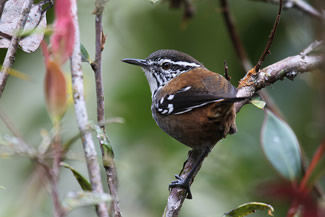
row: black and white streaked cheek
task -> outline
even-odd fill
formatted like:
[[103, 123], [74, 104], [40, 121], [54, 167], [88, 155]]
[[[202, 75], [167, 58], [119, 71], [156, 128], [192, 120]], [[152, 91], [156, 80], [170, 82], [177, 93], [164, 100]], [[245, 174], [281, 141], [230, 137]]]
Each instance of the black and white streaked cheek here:
[[149, 71], [150, 70], [144, 69], [143, 69], [149, 85], [151, 93], [152, 93], [152, 97], [153, 97], [159, 86], [159, 83], [154, 74]]
[[[159, 87], [163, 86], [168, 82], [177, 76], [194, 68], [201, 67], [201, 65], [193, 62], [179, 61], [173, 61], [169, 59], [167, 59], [163, 58], [158, 60], [152, 61], [154, 60], [148, 60], [147, 64], [149, 65], [149, 69], [142, 68], [146, 72], [146, 76], [149, 83], [152, 94], [153, 95]], [[170, 63], [171, 67], [170, 68], [165, 70], [162, 66], [165, 63]]]
[[[196, 63], [183, 61], [173, 61], [169, 59], [162, 59], [158, 61], [158, 65], [161, 66], [161, 71], [167, 79], [168, 80], [170, 80], [181, 74], [195, 68], [202, 66]], [[166, 63], [170, 63], [171, 65], [171, 67], [169, 69], [165, 70], [162, 68], [163, 63], [164, 65]]]
[[163, 97], [162, 97], [159, 102], [159, 104], [163, 104], [165, 98]]

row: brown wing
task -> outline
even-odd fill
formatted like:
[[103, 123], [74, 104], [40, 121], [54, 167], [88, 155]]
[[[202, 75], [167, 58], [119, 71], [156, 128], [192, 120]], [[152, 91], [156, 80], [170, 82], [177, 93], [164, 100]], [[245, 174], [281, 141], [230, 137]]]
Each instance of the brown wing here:
[[[207, 70], [203, 68], [199, 68], [182, 74], [170, 81], [167, 87], [165, 86], [163, 91], [158, 92], [157, 101], [153, 103], [158, 113], [163, 115], [182, 114], [197, 108], [213, 103], [231, 103], [245, 99], [243, 98], [236, 98], [236, 88], [228, 81], [220, 75]], [[197, 73], [199, 69], [201, 73]]]

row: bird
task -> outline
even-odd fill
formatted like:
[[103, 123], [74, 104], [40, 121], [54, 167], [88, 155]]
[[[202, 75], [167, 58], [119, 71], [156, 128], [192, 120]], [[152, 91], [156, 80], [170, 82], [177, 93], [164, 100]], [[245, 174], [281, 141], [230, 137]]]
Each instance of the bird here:
[[234, 103], [246, 99], [246, 97], [236, 97], [237, 89], [223, 76], [208, 69], [200, 62], [188, 54], [175, 50], [170, 50], [164, 49], [153, 52], [146, 59], [138, 59], [130, 58], [122, 59], [123, 62], [141, 67], [144, 72], [150, 87], [152, 102], [151, 109], [153, 118], [159, 127], [170, 136], [174, 138], [181, 143], [201, 154], [186, 178], [182, 178], [175, 174], [176, 180], [169, 185], [169, 189], [176, 187], [180, 187], [186, 190], [186, 198], [192, 199], [192, 194], [190, 188], [191, 181], [195, 173], [216, 142], [230, 134], [236, 133], [237, 129], [235, 121], [236, 117], [236, 113]]

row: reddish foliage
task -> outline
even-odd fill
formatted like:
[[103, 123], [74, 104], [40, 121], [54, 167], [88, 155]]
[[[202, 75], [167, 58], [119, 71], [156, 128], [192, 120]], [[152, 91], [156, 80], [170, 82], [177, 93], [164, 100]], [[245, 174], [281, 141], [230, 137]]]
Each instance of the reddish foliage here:
[[310, 186], [307, 185], [310, 177], [317, 164], [323, 156], [325, 152], [325, 140], [319, 147], [315, 153], [311, 162], [309, 166], [301, 183], [300, 184], [300, 191], [308, 193], [310, 190]]
[[59, 58], [59, 61], [62, 65], [72, 54], [74, 43], [75, 30], [72, 17], [71, 10], [71, 0], [56, 0], [55, 5], [55, 16], [54, 33], [51, 38], [52, 51], [56, 58]]
[[325, 152], [325, 140], [319, 147], [315, 153], [311, 162], [302, 180], [298, 186], [296, 183], [284, 182], [274, 182], [263, 186], [263, 194], [270, 196], [276, 199], [286, 200], [292, 203], [288, 212], [287, 217], [293, 217], [297, 212], [301, 211], [301, 217], [325, 217], [325, 212], [319, 206], [317, 199], [319, 199], [313, 195], [311, 191], [313, 183], [308, 183], [310, 179], [312, 173], [323, 156]]
[[49, 113], [53, 116], [51, 117], [56, 119], [61, 117], [64, 113], [66, 108], [67, 98], [66, 83], [65, 78], [58, 64], [57, 63], [50, 60], [47, 64], [46, 68], [45, 85], [45, 92], [47, 104], [49, 112]]
[[263, 194], [267, 195], [275, 199], [286, 200], [290, 202], [291, 202], [291, 206], [288, 212], [288, 213], [287, 217], [292, 217], [301, 207], [302, 215], [304, 217], [325, 217], [320, 211], [318, 207], [317, 200], [318, 199], [314, 197], [310, 194], [303, 192], [301, 192], [298, 186], [294, 184], [287, 182], [277, 182], [273, 183], [269, 183], [266, 187], [266, 185], [264, 185], [263, 192]]
[[50, 55], [48, 49], [44, 41], [41, 44], [45, 60], [46, 69], [45, 84], [45, 92], [48, 110], [52, 118], [57, 119], [61, 117], [64, 113], [66, 108], [67, 100], [66, 82], [62, 71], [61, 70], [61, 65], [72, 55], [74, 44], [75, 31], [71, 9], [71, 0], [56, 0], [55, 5], [55, 15], [54, 32], [51, 38], [51, 51]]

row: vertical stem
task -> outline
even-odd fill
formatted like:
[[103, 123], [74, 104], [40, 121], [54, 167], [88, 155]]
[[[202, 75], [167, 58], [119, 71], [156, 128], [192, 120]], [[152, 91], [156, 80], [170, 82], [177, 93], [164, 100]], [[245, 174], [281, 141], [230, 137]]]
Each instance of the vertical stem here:
[[[18, 34], [14, 34], [12, 37], [11, 41], [6, 54], [5, 59], [3, 63], [2, 68], [0, 72], [0, 97], [1, 97], [6, 85], [8, 78], [10, 69], [14, 63], [15, 59], [16, 52], [19, 44], [20, 37]], [[24, 3], [21, 14], [19, 20], [15, 29], [15, 33], [17, 33], [21, 31], [24, 27], [27, 21], [28, 16], [31, 8], [32, 6], [33, 0], [28, 0], [28, 1]]]
[[58, 181], [57, 176], [56, 176], [52, 173], [54, 172], [50, 173], [49, 177], [51, 189], [51, 194], [53, 202], [54, 208], [53, 212], [54, 217], [61, 217], [65, 216], [65, 214], [62, 207], [59, 199], [58, 188]]
[[[98, 15], [96, 15], [95, 22], [95, 26], [96, 36], [95, 41], [96, 39], [96, 47], [95, 66], [96, 64], [95, 71], [96, 86], [97, 104], [97, 118], [99, 123], [103, 122], [105, 114], [104, 113], [104, 92], [102, 80], [102, 69], [101, 65], [102, 59], [102, 45], [103, 47], [102, 38], [103, 33], [102, 22], [102, 14]], [[100, 127], [104, 130], [105, 130], [105, 126], [103, 125]]]
[[[105, 124], [100, 124], [105, 121], [104, 100], [104, 92], [102, 76], [102, 50], [104, 43], [102, 21], [102, 12], [96, 14], [95, 20], [96, 44], [96, 52], [95, 61], [93, 65], [92, 64], [95, 74], [96, 89], [97, 101], [97, 119], [104, 134], [106, 134]], [[111, 212], [114, 217], [120, 217], [121, 215], [117, 190], [117, 176], [116, 167], [114, 161], [110, 159], [110, 163], [108, 164], [104, 162], [104, 166], [106, 173], [108, 186], [110, 191], [110, 193], [113, 199], [111, 205]], [[102, 155], [104, 158], [104, 150], [102, 142], [100, 145], [101, 147]], [[112, 158], [114, 156], [109, 156]], [[105, 161], [105, 159], [102, 160]]]
[[56, 217], [60, 217], [65, 216], [62, 206], [60, 202], [58, 190], [59, 172], [59, 165], [61, 160], [62, 152], [61, 142], [60, 129], [60, 121], [55, 121], [54, 124], [55, 134], [54, 139], [52, 144], [53, 152], [53, 157], [52, 170], [50, 178], [51, 190], [54, 207], [54, 216]]
[[[83, 74], [81, 68], [80, 40], [80, 36], [79, 29], [77, 13], [77, 5], [76, 0], [71, 0], [72, 11], [72, 15], [74, 20], [75, 34], [75, 39], [73, 53], [71, 59], [71, 68], [72, 80], [73, 96], [74, 100], [75, 110], [77, 121], [78, 126], [81, 133], [81, 137], [84, 149], [85, 156], [87, 164], [89, 176], [93, 191], [99, 193], [103, 193], [103, 188], [100, 175], [100, 171], [99, 164], [97, 160], [97, 155], [93, 139], [91, 134], [88, 129], [88, 118], [86, 106], [84, 98], [83, 78]], [[100, 203], [97, 207], [97, 213], [99, 217], [108, 217], [108, 212], [107, 207], [105, 203]]]

